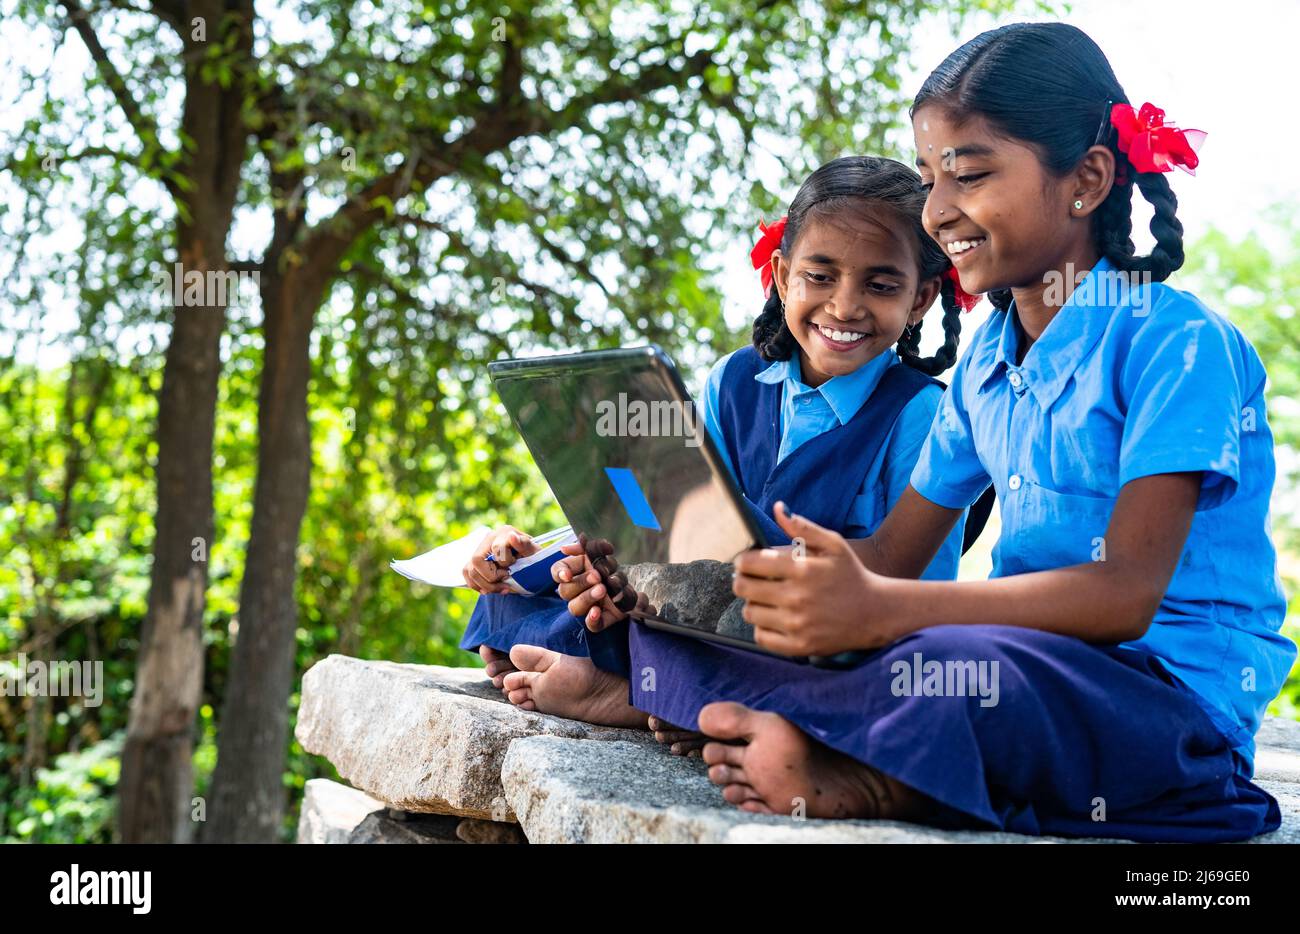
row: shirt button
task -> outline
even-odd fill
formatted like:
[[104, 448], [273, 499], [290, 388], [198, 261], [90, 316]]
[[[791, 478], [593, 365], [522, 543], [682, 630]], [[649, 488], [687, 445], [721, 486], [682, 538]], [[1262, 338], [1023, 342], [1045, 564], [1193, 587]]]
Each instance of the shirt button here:
[[1018, 490], [1022, 484], [1022, 480], [1021, 476], [1017, 474], [1014, 474], [1009, 477], [1008, 485], [1011, 490]]
[[1009, 380], [1012, 386], [1018, 388], [1021, 386], [1023, 380], [1020, 374], [1014, 371], [1009, 374]]

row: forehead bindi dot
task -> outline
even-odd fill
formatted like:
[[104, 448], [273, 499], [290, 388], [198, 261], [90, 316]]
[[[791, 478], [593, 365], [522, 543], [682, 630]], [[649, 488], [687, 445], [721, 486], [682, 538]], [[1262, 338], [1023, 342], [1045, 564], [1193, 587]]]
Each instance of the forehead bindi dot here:
[[933, 150], [933, 145], [927, 145], [927, 150]]

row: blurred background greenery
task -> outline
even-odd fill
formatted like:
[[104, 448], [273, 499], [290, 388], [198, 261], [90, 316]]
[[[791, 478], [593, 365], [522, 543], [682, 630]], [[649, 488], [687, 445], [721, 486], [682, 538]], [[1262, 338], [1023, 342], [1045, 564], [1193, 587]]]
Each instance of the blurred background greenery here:
[[[907, 37], [920, 21], [955, 35], [970, 15], [1007, 16], [1013, 3], [902, 3], [870, 13], [854, 3], [394, 3], [296, 3], [274, 8], [241, 58], [236, 27], [212, 28], [217, 42], [188, 39], [185, 2], [77, 4], [2, 0], [8, 38], [27, 36], [34, 51], [11, 54], [20, 81], [7, 104], [26, 115], [0, 127], [4, 281], [0, 304], [0, 667], [16, 676], [16, 656], [103, 661], [105, 703], [85, 708], [77, 698], [0, 698], [0, 840], [107, 842], [119, 838], [115, 802], [155, 558], [159, 401], [174, 310], [150, 289], [183, 247], [193, 198], [178, 96], [233, 87], [249, 143], [232, 222], [219, 246], [247, 264], [293, 209], [283, 178], [305, 183], [303, 230], [328, 232], [366, 181], [434, 162], [480, 99], [492, 100], [513, 60], [493, 34], [498, 18], [535, 80], [514, 80], [527, 110], [563, 111], [568, 72], [601, 87], [619, 74], [688, 67], [693, 46], [729, 49], [729, 57], [579, 114], [568, 132], [521, 132], [489, 157], [467, 157], [436, 181], [371, 198], [372, 217], [337, 256], [311, 325], [306, 397], [311, 477], [297, 539], [290, 726], [301, 673], [329, 652], [420, 663], [477, 664], [456, 647], [473, 595], [414, 585], [386, 567], [486, 521], [548, 529], [564, 521], [483, 378], [482, 363], [502, 354], [660, 342], [692, 373], [745, 341], [747, 322], [724, 317], [719, 254], [750, 242], [755, 217], [772, 217], [811, 164], [850, 151], [908, 152], [887, 142], [902, 125]], [[258, 431], [265, 403], [267, 308], [229, 310], [221, 330], [212, 449], [211, 538], [202, 617], [201, 691], [193, 731], [193, 794], [208, 797], [218, 756], [219, 721], [232, 669], [258, 472], [279, 438]], [[1231, 317], [1257, 345], [1271, 373], [1270, 416], [1282, 467], [1273, 523], [1290, 594], [1300, 573], [1294, 456], [1300, 445], [1300, 227], [1282, 206], [1247, 234], [1201, 230], [1176, 281]], [[93, 54], [56, 69], [77, 11], [85, 12], [157, 133], [140, 135]], [[277, 768], [287, 804], [275, 835], [291, 840], [304, 782], [333, 771], [291, 740]], [[778, 147], [782, 171], [771, 186], [755, 182], [745, 169], [754, 151]], [[1300, 719], [1300, 676], [1295, 671], [1271, 712]], [[994, 527], [962, 565], [964, 577], [985, 573]], [[361, 166], [354, 179], [338, 168], [348, 148]], [[410, 155], [424, 133], [436, 155]], [[1286, 631], [1300, 636], [1294, 600]]]

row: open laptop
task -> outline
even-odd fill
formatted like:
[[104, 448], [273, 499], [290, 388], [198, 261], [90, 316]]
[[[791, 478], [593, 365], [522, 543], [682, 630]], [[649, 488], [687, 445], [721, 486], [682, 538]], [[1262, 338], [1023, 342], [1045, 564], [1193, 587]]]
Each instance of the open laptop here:
[[[610, 541], [619, 566], [647, 563], [679, 565], [699, 561], [732, 562], [739, 553], [767, 543], [670, 358], [656, 346], [496, 361], [488, 366], [497, 391], [575, 532]], [[665, 616], [634, 613], [649, 626], [764, 653], [753, 641], [751, 627]]]

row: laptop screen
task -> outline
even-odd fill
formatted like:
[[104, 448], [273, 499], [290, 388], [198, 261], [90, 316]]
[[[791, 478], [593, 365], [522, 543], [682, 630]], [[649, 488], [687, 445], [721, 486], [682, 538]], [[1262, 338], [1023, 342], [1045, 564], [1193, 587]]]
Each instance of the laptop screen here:
[[611, 541], [619, 564], [683, 564], [704, 560], [730, 562], [742, 551], [762, 543], [761, 533], [746, 509], [671, 361], [656, 347], [584, 353], [496, 363], [489, 366], [499, 394], [575, 532]]

